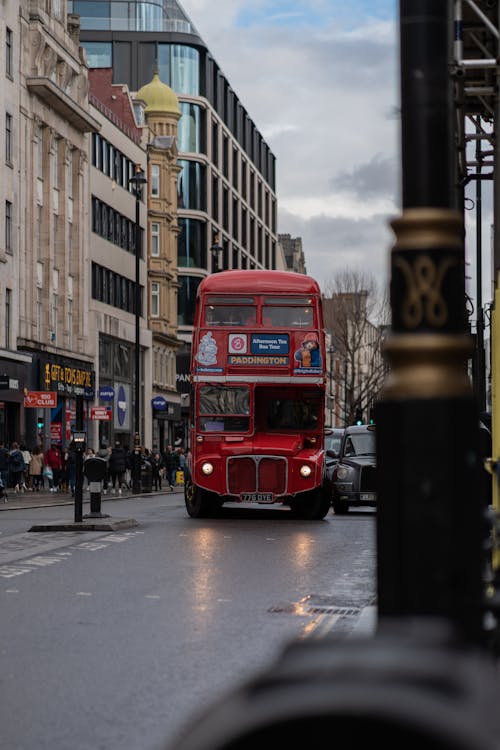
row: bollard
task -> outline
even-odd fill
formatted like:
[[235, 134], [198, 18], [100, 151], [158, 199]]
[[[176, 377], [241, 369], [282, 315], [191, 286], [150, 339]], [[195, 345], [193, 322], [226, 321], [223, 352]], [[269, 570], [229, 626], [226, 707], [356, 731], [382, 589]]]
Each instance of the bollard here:
[[107, 518], [110, 514], [101, 513], [101, 498], [102, 482], [106, 474], [106, 461], [98, 457], [94, 457], [86, 460], [84, 466], [84, 473], [89, 482], [90, 492], [90, 513], [85, 515], [84, 518]]
[[328, 745], [346, 739], [350, 750], [362, 750], [374, 746], [397, 750], [498, 750], [500, 734], [500, 718], [497, 706], [500, 695], [498, 671], [492, 660], [479, 650], [467, 649], [451, 630], [448, 621], [423, 619], [419, 622], [397, 621], [382, 629], [372, 638], [356, 637], [340, 639], [334, 637], [310, 638], [289, 645], [270, 669], [232, 691], [191, 721], [167, 750], [250, 750], [267, 745], [299, 750], [317, 743], [313, 738], [325, 738]]

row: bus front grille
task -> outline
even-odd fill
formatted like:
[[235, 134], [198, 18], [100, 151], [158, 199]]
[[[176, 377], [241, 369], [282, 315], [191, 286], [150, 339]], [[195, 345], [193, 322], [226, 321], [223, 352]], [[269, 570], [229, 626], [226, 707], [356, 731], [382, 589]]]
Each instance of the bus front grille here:
[[243, 493], [272, 493], [277, 496], [286, 493], [287, 479], [287, 464], [286, 459], [279, 457], [259, 456], [247, 457], [234, 457], [228, 460], [228, 488], [229, 494], [236, 495]]

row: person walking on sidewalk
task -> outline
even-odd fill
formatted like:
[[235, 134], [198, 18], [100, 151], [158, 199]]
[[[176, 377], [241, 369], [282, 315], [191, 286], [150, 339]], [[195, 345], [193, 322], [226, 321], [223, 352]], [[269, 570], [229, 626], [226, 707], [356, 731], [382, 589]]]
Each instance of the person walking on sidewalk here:
[[28, 469], [30, 480], [31, 490], [38, 492], [43, 485], [43, 468], [44, 464], [43, 455], [40, 446], [36, 445], [33, 449], [31, 456], [31, 460]]
[[[61, 453], [56, 443], [52, 443], [50, 448], [45, 452], [44, 459], [45, 466], [51, 469], [52, 473], [52, 485], [49, 490], [52, 492], [57, 492], [59, 487], [63, 465]], [[50, 483], [50, 475], [49, 478], [49, 485]]]
[[25, 467], [23, 474], [23, 490], [25, 491], [31, 488], [29, 478], [29, 466], [31, 459], [31, 454], [26, 445], [23, 444], [19, 446], [22, 453]]
[[24, 477], [25, 465], [23, 455], [17, 442], [13, 442], [9, 455], [10, 473], [11, 471], [12, 485], [16, 493], [24, 491]]
[[4, 441], [0, 441], [0, 478], [6, 490], [8, 481], [9, 457], [9, 452], [5, 445]]
[[167, 474], [167, 480], [171, 490], [173, 491], [175, 483], [176, 472], [179, 467], [179, 457], [171, 444], [167, 444], [167, 449], [164, 455], [164, 462]]
[[119, 441], [116, 441], [109, 458], [109, 470], [112, 486], [113, 495], [116, 491], [115, 486], [118, 482], [118, 494], [122, 495], [122, 489], [126, 482], [127, 457], [125, 449], [121, 445]]
[[102, 443], [101, 446], [97, 452], [97, 457], [103, 459], [106, 463], [106, 468], [105, 475], [103, 481], [103, 495], [106, 495], [108, 489], [110, 477], [109, 472], [110, 448], [104, 443]]

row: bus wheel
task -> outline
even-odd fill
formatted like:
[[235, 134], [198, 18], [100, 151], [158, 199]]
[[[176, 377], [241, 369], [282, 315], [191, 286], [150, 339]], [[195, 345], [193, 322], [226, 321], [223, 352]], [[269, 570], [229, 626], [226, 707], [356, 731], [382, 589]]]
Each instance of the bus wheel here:
[[220, 505], [217, 505], [212, 495], [194, 484], [189, 478], [185, 483], [184, 490], [186, 510], [189, 516], [195, 518], [204, 518], [216, 515], [216, 513]]
[[328, 514], [330, 507], [330, 499], [327, 494], [321, 488], [309, 492], [299, 500], [295, 500], [290, 505], [292, 515], [296, 518], [308, 520], [322, 520]]

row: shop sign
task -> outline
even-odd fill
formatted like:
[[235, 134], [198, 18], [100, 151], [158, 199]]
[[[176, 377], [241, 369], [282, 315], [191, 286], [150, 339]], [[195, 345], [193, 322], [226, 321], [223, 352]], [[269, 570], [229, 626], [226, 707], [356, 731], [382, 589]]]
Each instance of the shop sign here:
[[55, 408], [57, 405], [57, 393], [52, 391], [27, 391], [24, 398], [24, 404], [25, 408]]
[[49, 389], [54, 389], [61, 393], [75, 396], [80, 395], [85, 395], [85, 388], [93, 388], [93, 372], [91, 368], [77, 367], [70, 365], [45, 362], [44, 367], [44, 373], [43, 377], [45, 385]]
[[157, 396], [152, 399], [152, 406], [154, 410], [158, 410], [162, 411], [167, 409], [167, 403], [166, 399], [162, 396]]
[[99, 387], [99, 399], [105, 401], [111, 401], [114, 399], [115, 393], [114, 389], [111, 385], [107, 385]]
[[111, 408], [104, 406], [98, 406], [96, 407], [91, 407], [90, 416], [91, 420], [111, 421], [112, 417], [112, 412]]
[[121, 428], [122, 426], [123, 428], [127, 414], [127, 403], [125, 390], [123, 386], [124, 385], [120, 385], [118, 390], [117, 405], [117, 412], [118, 422]]

